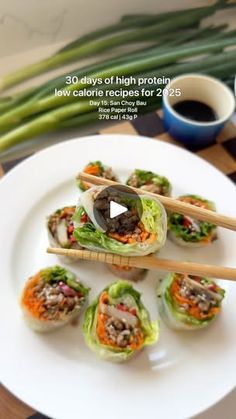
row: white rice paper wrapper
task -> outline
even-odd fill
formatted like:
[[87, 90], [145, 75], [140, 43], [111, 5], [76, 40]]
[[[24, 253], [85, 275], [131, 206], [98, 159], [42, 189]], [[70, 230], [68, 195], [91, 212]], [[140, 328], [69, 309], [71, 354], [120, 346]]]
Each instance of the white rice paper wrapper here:
[[64, 326], [77, 318], [82, 309], [82, 307], [73, 311], [70, 315], [68, 315], [63, 319], [57, 320], [43, 320], [36, 318], [21, 304], [22, 311], [23, 313], [23, 317], [25, 321], [30, 328], [36, 332], [45, 333], [53, 331], [59, 328]]

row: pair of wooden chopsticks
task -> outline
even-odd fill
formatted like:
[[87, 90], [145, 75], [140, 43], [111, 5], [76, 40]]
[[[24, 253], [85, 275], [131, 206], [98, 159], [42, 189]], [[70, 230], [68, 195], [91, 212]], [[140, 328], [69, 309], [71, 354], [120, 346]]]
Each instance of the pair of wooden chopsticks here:
[[[201, 264], [192, 262], [187, 262], [164, 259], [160, 259], [154, 255], [144, 256], [127, 257], [108, 253], [85, 250], [77, 250], [57, 248], [48, 248], [47, 252], [59, 255], [68, 256], [73, 258], [126, 266], [155, 270], [162, 270], [171, 272], [175, 272], [193, 275], [206, 276], [214, 278], [228, 279], [236, 282], [236, 268], [223, 267], [219, 266]], [[160, 200], [167, 210], [177, 212], [185, 215], [189, 215], [195, 218], [205, 221], [236, 231], [236, 219], [207, 210], [170, 198], [144, 191], [136, 188], [132, 188], [136, 193], [148, 195], [152, 197], [156, 197]], [[79, 179], [93, 185], [103, 185], [108, 186], [120, 184], [103, 178], [99, 178], [85, 173], [80, 173], [78, 176]]]
[[214, 278], [226, 279], [236, 281], [236, 268], [223, 267], [190, 262], [186, 262], [164, 259], [160, 259], [154, 255], [127, 257], [109, 253], [91, 251], [86, 249], [81, 250], [54, 248], [49, 247], [47, 250], [48, 253], [79, 259], [99, 262], [124, 266], [134, 267], [152, 270], [162, 270], [170, 272], [174, 272], [193, 275], [206, 276]]

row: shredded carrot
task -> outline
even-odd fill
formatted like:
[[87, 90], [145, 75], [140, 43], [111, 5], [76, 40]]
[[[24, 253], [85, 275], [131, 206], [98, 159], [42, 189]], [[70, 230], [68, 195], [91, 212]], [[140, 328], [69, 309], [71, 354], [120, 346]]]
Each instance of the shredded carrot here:
[[[128, 243], [130, 244], [137, 243], [137, 239], [135, 234], [124, 234], [122, 235], [118, 233], [114, 232], [115, 233], [111, 233], [107, 234], [112, 238], [123, 243]], [[142, 242], [146, 241], [149, 243], [153, 243], [156, 239], [157, 236], [156, 233], [150, 233], [145, 230], [143, 223], [139, 222], [138, 225], [138, 226], [141, 230], [140, 237], [139, 235], [141, 243]]]
[[118, 233], [110, 233], [107, 235], [112, 238], [123, 243], [127, 243], [129, 238], [129, 236], [127, 235], [121, 235]]
[[85, 173], [93, 175], [100, 175], [100, 167], [97, 165], [89, 165], [91, 166], [87, 166], [84, 170]]
[[197, 307], [199, 306], [194, 306], [196, 307], [190, 307], [188, 311], [189, 314], [197, 319], [202, 319], [204, 315], [201, 313], [199, 308]]
[[129, 244], [136, 243], [136, 242], [135, 238], [132, 237], [128, 239], [128, 242]]
[[141, 236], [141, 241], [144, 241], [148, 238], [149, 234], [148, 232], [144, 231], [142, 231], [141, 235], [140, 238]]
[[180, 286], [177, 280], [174, 280], [171, 285], [171, 294], [175, 296], [175, 295], [179, 293]]
[[[105, 321], [106, 321], [108, 317], [103, 314], [99, 313], [97, 317], [97, 325], [96, 329], [98, 337], [101, 342], [106, 344], [110, 344], [110, 340], [107, 337], [105, 327]], [[112, 340], [111, 343], [113, 343]]]
[[150, 233], [145, 230], [144, 224], [140, 221], [138, 224], [138, 226], [142, 231], [141, 235], [141, 239], [142, 241], [146, 241], [150, 244], [154, 242], [156, 240], [157, 234], [155, 233]]
[[129, 346], [131, 350], [135, 350], [141, 348], [144, 342], [144, 338], [142, 332], [140, 332], [140, 333], [136, 335], [136, 342], [133, 341]]
[[212, 237], [213, 235], [211, 232], [208, 236], [201, 241], [203, 244], [207, 245], [212, 241]]
[[181, 304], [185, 304], [186, 303], [192, 305], [192, 301], [186, 298], [185, 298], [182, 296], [178, 294], [175, 294], [175, 297], [177, 301]]
[[157, 236], [157, 234], [155, 233], [151, 233], [149, 236], [148, 240], [147, 238], [147, 243], [151, 244], [152, 243], [156, 240]]
[[67, 207], [63, 208], [63, 210], [61, 216], [64, 217], [69, 216], [67, 215], [72, 216], [74, 214], [75, 210], [75, 208], [73, 207]]
[[212, 307], [209, 313], [213, 315], [217, 314], [220, 310], [220, 307]]
[[101, 293], [99, 301], [99, 305], [103, 303], [106, 304], [108, 303], [108, 293], [105, 291]]
[[42, 279], [39, 271], [36, 275], [28, 280], [24, 290], [23, 292], [23, 296], [21, 301], [22, 305], [26, 307], [32, 314], [33, 315], [38, 318], [41, 318], [43, 313], [45, 312], [46, 308], [42, 306], [41, 301], [36, 297], [35, 293], [34, 288], [39, 282]]

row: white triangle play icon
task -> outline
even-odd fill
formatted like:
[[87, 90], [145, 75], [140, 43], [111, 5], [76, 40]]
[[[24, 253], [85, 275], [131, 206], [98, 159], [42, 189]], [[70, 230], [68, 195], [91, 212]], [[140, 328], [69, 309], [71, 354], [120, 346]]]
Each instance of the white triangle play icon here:
[[113, 201], [111, 201], [110, 204], [110, 217], [111, 219], [116, 217], [129, 210], [124, 206]]

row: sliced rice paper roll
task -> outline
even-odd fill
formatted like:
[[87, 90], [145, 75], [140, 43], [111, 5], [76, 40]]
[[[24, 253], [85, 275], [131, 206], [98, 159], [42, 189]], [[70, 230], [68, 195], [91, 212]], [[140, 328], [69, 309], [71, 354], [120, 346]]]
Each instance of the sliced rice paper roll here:
[[135, 188], [139, 188], [144, 190], [150, 192], [165, 196], [170, 196], [172, 187], [169, 181], [166, 177], [162, 176], [151, 171], [147, 171], [138, 169], [135, 169], [126, 182], [127, 185]]
[[[167, 218], [165, 210], [163, 206], [158, 199], [143, 195], [139, 196], [142, 207], [142, 214], [139, 216], [136, 204], [130, 198], [125, 205], [129, 209], [120, 216], [118, 222], [116, 217], [112, 220], [108, 217], [109, 224], [106, 231], [98, 224], [94, 215], [94, 207], [100, 206], [99, 198], [101, 191], [105, 190], [108, 195], [111, 189], [103, 186], [96, 186], [81, 194], [78, 206], [74, 217], [73, 217], [75, 229], [73, 234], [79, 245], [91, 250], [107, 252], [130, 256], [148, 255], [157, 251], [165, 244], [167, 228]], [[110, 197], [108, 196], [102, 200], [104, 214], [110, 213]], [[117, 198], [120, 198], [118, 192]]]
[[131, 284], [127, 281], [119, 280], [105, 288], [86, 310], [84, 319], [83, 330], [85, 340], [89, 348], [96, 353], [96, 355], [105, 360], [113, 362], [125, 362], [145, 346], [153, 344], [158, 340], [159, 332], [158, 320], [152, 323], [148, 313], [141, 300], [141, 294], [133, 288]]
[[[48, 239], [51, 247], [71, 249], [80, 249], [82, 248], [77, 242], [73, 235], [74, 229], [74, 225], [72, 221], [72, 218], [76, 210], [76, 206], [67, 206], [57, 210], [53, 213], [47, 218], [47, 225]], [[75, 259], [65, 256], [57, 256], [61, 261], [65, 263], [70, 263], [75, 262]]]
[[[112, 168], [103, 164], [101, 161], [95, 161], [87, 164], [83, 170], [83, 172], [94, 176], [103, 178], [114, 181], [118, 181], [117, 177], [114, 173]], [[83, 191], [85, 191], [91, 187], [91, 185], [85, 181], [77, 180], [77, 186]]]
[[[203, 247], [208, 245], [217, 239], [217, 229], [215, 225], [204, 221], [197, 220], [189, 216], [184, 215], [176, 213], [170, 213], [168, 219], [169, 235], [170, 239], [180, 246], [190, 247]], [[216, 210], [214, 203], [201, 197], [197, 195], [183, 195], [178, 198], [178, 200], [203, 208], [214, 211]]]
[[147, 273], [147, 269], [135, 268], [137, 267], [124, 266], [113, 264], [107, 264], [107, 267], [110, 272], [117, 277], [123, 279], [130, 280], [136, 282], [140, 281], [140, 280], [144, 279], [145, 274]]
[[26, 322], [34, 331], [41, 332], [49, 332], [63, 326], [78, 317], [87, 300], [89, 289], [84, 287], [75, 274], [64, 268], [57, 265], [55, 266], [43, 269], [27, 280], [21, 296], [21, 308]]
[[224, 297], [225, 291], [212, 280], [208, 278], [190, 275], [186, 275], [177, 273], [168, 274], [162, 282], [158, 290], [158, 304], [160, 315], [169, 327], [178, 330], [193, 330], [203, 328], [209, 325], [217, 316], [221, 309], [221, 304]]

